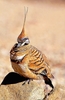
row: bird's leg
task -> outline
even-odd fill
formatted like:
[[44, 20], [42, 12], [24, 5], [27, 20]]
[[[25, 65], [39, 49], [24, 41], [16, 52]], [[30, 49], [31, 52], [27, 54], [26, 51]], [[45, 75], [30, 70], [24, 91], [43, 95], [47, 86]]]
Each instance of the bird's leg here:
[[34, 80], [32, 79], [27, 79], [27, 81], [26, 79], [22, 85], [25, 85], [27, 82], [29, 85], [30, 81]]

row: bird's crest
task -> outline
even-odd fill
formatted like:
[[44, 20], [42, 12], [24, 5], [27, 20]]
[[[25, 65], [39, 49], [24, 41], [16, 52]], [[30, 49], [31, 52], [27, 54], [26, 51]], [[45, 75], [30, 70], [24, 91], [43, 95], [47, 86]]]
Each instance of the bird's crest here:
[[25, 27], [26, 18], [28, 10], [28, 6], [26, 9], [24, 6], [24, 18], [23, 27], [21, 32], [17, 39], [18, 42], [21, 42], [22, 39], [27, 37], [27, 35], [26, 35], [24, 27]]

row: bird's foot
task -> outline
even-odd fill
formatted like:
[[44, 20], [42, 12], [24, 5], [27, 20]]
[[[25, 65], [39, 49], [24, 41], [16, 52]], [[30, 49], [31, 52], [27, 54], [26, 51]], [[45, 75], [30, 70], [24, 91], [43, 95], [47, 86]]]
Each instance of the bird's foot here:
[[34, 79], [28, 79], [24, 81], [22, 85], [25, 85], [27, 82], [29, 85], [30, 81], [32, 81]]

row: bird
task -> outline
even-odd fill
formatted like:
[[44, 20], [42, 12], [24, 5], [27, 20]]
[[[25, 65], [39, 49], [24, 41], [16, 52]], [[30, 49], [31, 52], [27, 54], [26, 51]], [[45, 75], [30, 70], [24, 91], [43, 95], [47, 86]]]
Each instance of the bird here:
[[54, 76], [52, 75], [50, 66], [49, 61], [45, 55], [39, 50], [37, 48], [30, 44], [30, 41], [25, 31], [25, 27], [24, 29], [25, 25], [26, 17], [28, 10], [28, 8], [25, 12], [25, 14], [23, 26], [22, 30], [20, 34], [17, 39], [17, 43], [15, 43], [10, 52], [10, 58], [12, 66], [15, 72], [16, 72], [22, 76], [30, 79], [40, 80], [42, 75], [43, 79], [47, 85], [48, 84], [52, 89], [53, 92], [54, 87], [52, 83], [51, 78], [54, 78]]

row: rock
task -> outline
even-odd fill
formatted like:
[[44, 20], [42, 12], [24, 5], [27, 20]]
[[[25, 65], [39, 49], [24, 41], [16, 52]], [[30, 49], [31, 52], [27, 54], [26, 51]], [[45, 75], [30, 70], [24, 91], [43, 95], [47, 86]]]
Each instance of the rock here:
[[58, 84], [57, 84], [53, 93], [53, 94], [50, 95], [47, 100], [65, 100], [65, 87]]
[[[44, 95], [47, 94], [48, 90], [47, 91], [47, 86], [44, 81], [40, 80], [42, 81], [32, 80], [31, 80], [29, 84], [27, 81], [28, 79], [25, 78], [20, 76], [20, 75], [13, 72], [12, 72], [8, 74], [4, 79], [1, 85], [0, 86], [0, 100], [44, 100], [42, 99], [46, 96]], [[62, 86], [57, 84], [55, 88], [53, 93], [46, 98], [45, 100], [65, 100], [65, 87]]]
[[32, 82], [29, 84], [26, 83], [25, 85], [22, 85], [23, 82], [19, 82], [21, 83], [7, 85], [1, 85], [0, 88], [0, 100], [37, 100], [41, 99], [39, 100], [43, 99], [44, 95], [44, 92], [42, 88], [40, 88], [40, 84], [39, 86], [36, 82]]
[[22, 79], [24, 78], [15, 73], [11, 73], [7, 75], [4, 79], [0, 87], [0, 100], [42, 100], [44, 97], [44, 92], [45, 84], [43, 81], [43, 85], [39, 82], [41, 81], [33, 80], [32, 82], [32, 79], [28, 85], [28, 83], [27, 81], [24, 85], [22, 84], [26, 81], [23, 81], [27, 79]]

